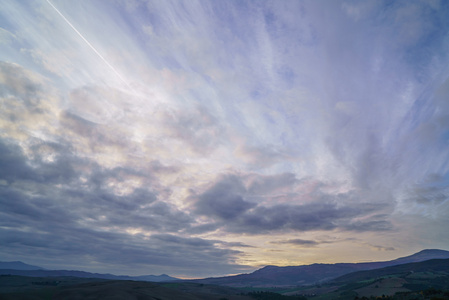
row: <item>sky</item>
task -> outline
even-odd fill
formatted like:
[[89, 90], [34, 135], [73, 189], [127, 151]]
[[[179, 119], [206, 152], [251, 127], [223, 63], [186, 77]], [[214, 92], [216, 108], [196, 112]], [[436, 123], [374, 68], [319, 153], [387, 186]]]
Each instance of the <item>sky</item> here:
[[389, 260], [434, 248], [449, 250], [449, 42], [449, 1], [359, 1], [327, 0], [246, 1], [44, 0], [2, 0], [0, 8], [0, 261], [18, 260], [50, 269], [72, 269], [103, 273], [136, 275], [164, 273], [184, 279], [253, 272], [263, 266]]

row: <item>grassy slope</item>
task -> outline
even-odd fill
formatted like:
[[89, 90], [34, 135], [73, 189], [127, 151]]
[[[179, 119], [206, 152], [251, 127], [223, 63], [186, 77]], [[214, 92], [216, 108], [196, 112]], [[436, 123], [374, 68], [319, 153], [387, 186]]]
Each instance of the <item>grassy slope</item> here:
[[445, 274], [449, 274], [449, 259], [435, 259], [416, 263], [411, 263], [389, 267], [378, 269], [366, 271], [361, 271], [348, 274], [340, 277], [333, 280], [333, 282], [340, 283], [369, 280], [373, 278], [379, 278], [385, 276], [399, 275], [403, 276], [418, 272], [420, 273], [425, 272], [429, 272], [436, 273], [440, 272], [444, 275]]
[[436, 259], [423, 262], [400, 265], [373, 270], [356, 272], [345, 275], [331, 281], [325, 284], [306, 287], [298, 287], [296, 290], [285, 293], [291, 295], [306, 295], [315, 300], [342, 299], [354, 299], [356, 296], [361, 297], [368, 297], [372, 296], [377, 297], [392, 295], [402, 292], [409, 293], [411, 296], [413, 292], [417, 293], [431, 289], [441, 290], [445, 291], [449, 290], [449, 259]]

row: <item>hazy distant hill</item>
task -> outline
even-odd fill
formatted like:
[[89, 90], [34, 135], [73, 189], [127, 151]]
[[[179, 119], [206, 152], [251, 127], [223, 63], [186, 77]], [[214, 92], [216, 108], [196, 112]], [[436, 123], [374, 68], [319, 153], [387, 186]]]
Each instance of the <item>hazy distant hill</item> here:
[[24, 270], [43, 270], [44, 268], [27, 264], [24, 263], [20, 261], [4, 262], [0, 261], [0, 269], [5, 269]]
[[119, 276], [111, 274], [103, 274], [86, 272], [82, 271], [66, 270], [27, 270], [15, 269], [17, 270], [9, 269], [0, 269], [0, 275], [15, 275], [19, 276], [40, 277], [45, 277], [68, 276], [82, 278], [93, 278], [115, 280], [131, 280], [142, 281], [163, 282], [167, 281], [180, 280], [177, 278], [171, 277], [165, 274], [159, 275], [129, 276], [121, 275]]
[[224, 285], [237, 287], [252, 286], [257, 287], [307, 285], [327, 281], [352, 272], [375, 269], [408, 263], [443, 258], [449, 258], [449, 251], [433, 249], [427, 249], [410, 256], [404, 257], [390, 261], [381, 262], [359, 263], [316, 264], [309, 265], [280, 267], [274, 266], [268, 266], [249, 274], [242, 274], [234, 276], [193, 280], [198, 283]]
[[[130, 276], [129, 279], [134, 280], [143, 281], [160, 282], [164, 282], [176, 280], [178, 280], [180, 279], [169, 276], [165, 274], [161, 274], [163, 275], [152, 275], [134, 276]], [[126, 277], [124, 276], [119, 276], [122, 277]]]

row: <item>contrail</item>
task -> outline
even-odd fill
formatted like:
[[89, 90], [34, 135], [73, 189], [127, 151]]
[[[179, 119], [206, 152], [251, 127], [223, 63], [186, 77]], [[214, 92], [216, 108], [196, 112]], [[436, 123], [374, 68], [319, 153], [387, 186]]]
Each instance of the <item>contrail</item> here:
[[131, 86], [128, 83], [112, 65], [99, 53], [85, 37], [79, 32], [63, 14], [48, 0], [46, 0], [49, 4], [64, 20], [82, 39], [101, 59], [120, 79], [121, 80], [132, 90], [133, 90]]

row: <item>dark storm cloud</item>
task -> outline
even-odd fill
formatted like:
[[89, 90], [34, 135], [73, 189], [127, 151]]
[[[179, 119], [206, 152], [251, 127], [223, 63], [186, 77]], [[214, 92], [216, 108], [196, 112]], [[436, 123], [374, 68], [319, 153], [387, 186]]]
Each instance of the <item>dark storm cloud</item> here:
[[[68, 148], [58, 144], [41, 141], [36, 139], [35, 143], [30, 146], [30, 157], [25, 156], [21, 147], [16, 144], [4, 139], [0, 139], [0, 153], [3, 153], [0, 157], [0, 178], [10, 183], [17, 180], [30, 180], [34, 182], [39, 182], [54, 183], [61, 182], [66, 183], [74, 179], [76, 175], [73, 165], [80, 162], [80, 160], [70, 155], [70, 151]], [[51, 149], [51, 154], [55, 156], [55, 161], [46, 161], [43, 158], [42, 148]]]
[[[380, 215], [379, 212], [390, 206], [377, 203], [362, 202], [363, 197], [353, 192], [349, 192], [345, 194], [328, 194], [318, 191], [314, 192], [315, 201], [302, 204], [283, 204], [269, 205], [261, 203], [247, 201], [246, 198], [258, 199], [257, 195], [275, 193], [280, 189], [298, 182], [292, 174], [287, 173], [274, 176], [251, 176], [248, 184], [250, 188], [246, 188], [241, 177], [236, 175], [227, 175], [218, 177], [212, 186], [196, 197], [193, 203], [194, 213], [210, 218], [211, 230], [218, 228], [234, 233], [261, 234], [276, 231], [292, 230], [296, 231], [331, 230], [335, 229], [355, 231], [376, 231], [391, 230], [392, 226], [388, 219], [388, 215]], [[298, 198], [298, 194], [292, 193], [285, 197]], [[378, 213], [372, 217], [366, 217]]]
[[125, 197], [120, 197], [110, 194], [98, 194], [94, 192], [75, 193], [50, 187], [45, 190], [40, 188], [40, 196], [32, 196], [21, 191], [19, 185], [19, 191], [13, 187], [2, 187], [0, 195], [0, 202], [3, 217], [2, 224], [7, 227], [22, 226], [38, 229], [44, 232], [53, 233], [55, 224], [59, 227], [64, 225], [69, 231], [72, 226], [77, 227], [79, 223], [85, 226], [103, 228], [116, 228], [123, 231], [127, 228], [139, 228], [143, 230], [159, 230], [163, 232], [174, 232], [182, 230], [190, 226], [192, 219], [174, 207], [159, 201], [155, 203], [155, 196], [149, 192], [140, 190]]
[[10, 183], [11, 182], [18, 179], [31, 179], [34, 175], [32, 171], [30, 166], [26, 164], [25, 158], [20, 147], [14, 144], [6, 142], [6, 140], [0, 139], [0, 178]]
[[[35, 165], [34, 173], [38, 173], [42, 182], [51, 183], [61, 183], [66, 184], [77, 180], [79, 173], [76, 169], [77, 165], [81, 165], [86, 163], [84, 160], [74, 155], [69, 147], [64, 146], [60, 144], [44, 142], [39, 141], [36, 146], [31, 146], [30, 149], [34, 155], [32, 160]], [[45, 151], [41, 149], [45, 147]], [[45, 152], [48, 150], [50, 154]], [[54, 161], [48, 161], [48, 159], [52, 160]]]
[[120, 226], [137, 227], [149, 230], [174, 231], [184, 230], [190, 227], [193, 219], [173, 205], [160, 200], [158, 192], [152, 190], [144, 187], [135, 188], [132, 192], [122, 195], [114, 193], [109, 184], [110, 181], [121, 183], [129, 177], [137, 177], [146, 182], [151, 186], [152, 175], [133, 169], [118, 167], [119, 168], [107, 169], [99, 168], [90, 174], [83, 174], [86, 178], [85, 183], [79, 182], [77, 186], [74, 186], [67, 190], [67, 194], [81, 205], [79, 209], [96, 220], [94, 224], [104, 226]]
[[[92, 181], [92, 185], [70, 189], [67, 193], [78, 205], [76, 209], [80, 211], [80, 218], [89, 217], [92, 226], [115, 227], [113, 226], [124, 227], [141, 228], [145, 230], [155, 230], [173, 232], [184, 230], [190, 227], [193, 219], [173, 205], [158, 200], [158, 195], [150, 190], [142, 188], [136, 188], [132, 193], [125, 195], [116, 195], [108, 188], [104, 180], [118, 175], [114, 171], [109, 171], [94, 175]], [[121, 172], [123, 177], [123, 169], [116, 172]]]
[[239, 177], [232, 175], [227, 175], [222, 178], [206, 191], [202, 194], [198, 196], [198, 199], [195, 204], [195, 210], [198, 214], [208, 216], [217, 217], [223, 220], [230, 220], [234, 219], [246, 211], [255, 206], [255, 205], [244, 200], [242, 196], [245, 194], [246, 189]]
[[[34, 197], [33, 199], [27, 198], [23, 193], [12, 188], [1, 187], [0, 192], [0, 204], [2, 208], [1, 213], [3, 217], [1, 222], [6, 226], [19, 224], [30, 225], [29, 223], [39, 222], [48, 217], [46, 207], [41, 207], [37, 204], [42, 204], [42, 199]], [[58, 214], [53, 217], [50, 215], [51, 218], [47, 221], [51, 222], [55, 217], [58, 218], [62, 215]]]
[[55, 226], [72, 226], [78, 220], [77, 211], [71, 210], [74, 208], [67, 204], [60, 196], [64, 196], [57, 192], [53, 194], [47, 193], [43, 195], [32, 195], [28, 191], [24, 191], [22, 186], [13, 187], [3, 186], [0, 189], [1, 223], [4, 228], [12, 228], [16, 226], [20, 228], [31, 228], [44, 231], [50, 233], [54, 230]]
[[299, 231], [322, 230], [330, 230], [338, 228], [336, 222], [343, 219], [348, 219], [357, 215], [353, 208], [337, 208], [334, 204], [325, 203], [321, 204], [293, 205], [278, 205], [270, 207], [259, 206], [247, 213], [241, 216], [236, 220], [225, 227], [232, 232], [262, 233], [279, 230], [295, 230]]

